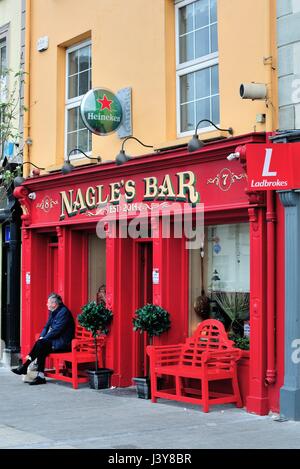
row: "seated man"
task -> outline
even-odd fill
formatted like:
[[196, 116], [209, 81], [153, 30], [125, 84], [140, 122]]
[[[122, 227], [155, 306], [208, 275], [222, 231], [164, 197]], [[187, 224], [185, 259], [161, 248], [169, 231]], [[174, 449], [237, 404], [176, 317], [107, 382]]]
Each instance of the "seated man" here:
[[45, 360], [50, 353], [56, 352], [71, 351], [71, 342], [74, 337], [75, 329], [75, 325], [73, 317], [71, 313], [65, 305], [63, 304], [61, 296], [55, 293], [51, 293], [48, 298], [47, 305], [49, 312], [49, 318], [42, 332], [40, 337], [35, 343], [25, 362], [17, 368], [10, 370], [14, 373], [20, 375], [26, 375], [29, 364], [37, 358], [38, 374], [34, 381], [33, 381], [28, 384], [32, 385], [46, 384], [46, 380], [44, 376]]

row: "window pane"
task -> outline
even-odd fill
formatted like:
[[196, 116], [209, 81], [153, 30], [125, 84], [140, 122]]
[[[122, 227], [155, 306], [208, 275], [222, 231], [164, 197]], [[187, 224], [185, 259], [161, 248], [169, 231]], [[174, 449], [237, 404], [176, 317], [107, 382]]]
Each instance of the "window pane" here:
[[78, 148], [86, 152], [88, 151], [88, 130], [86, 129], [82, 130], [81, 129], [78, 133]]
[[194, 100], [194, 78], [195, 74], [194, 73], [190, 73], [190, 74], [185, 75], [180, 78], [180, 102], [183, 103]]
[[211, 26], [211, 50], [210, 52], [212, 53], [218, 51], [218, 39], [217, 24], [215, 24]]
[[79, 50], [79, 71], [83, 71], [88, 69], [89, 68], [90, 68], [89, 60], [90, 52], [90, 47], [88, 46]]
[[[208, 97], [207, 99], [203, 99], [197, 102], [196, 105], [196, 118], [197, 122], [201, 120], [202, 119], [211, 119], [210, 108], [210, 100]], [[200, 124], [199, 128], [204, 127], [208, 127], [210, 123], [204, 122]]]
[[78, 51], [74, 51], [68, 54], [69, 60], [69, 71], [68, 69], [69, 76], [74, 74], [78, 73]]
[[89, 89], [89, 73], [90, 72], [86, 71], [79, 74], [79, 96], [80, 96], [86, 93]]
[[67, 127], [68, 132], [69, 132], [77, 130], [77, 119], [78, 109], [77, 107], [68, 110], [68, 129]]
[[74, 76], [68, 78], [68, 99], [74, 98], [74, 97], [78, 96], [78, 75], [74, 75]]
[[195, 59], [194, 58], [194, 35], [195, 34], [191, 33], [184, 36], [183, 36], [179, 39], [180, 53], [180, 63]]
[[179, 9], [179, 33], [180, 35], [188, 32], [193, 30], [194, 29], [193, 22], [193, 4], [191, 4]]
[[197, 99], [210, 96], [210, 68], [208, 68], [199, 71], [195, 73], [196, 85], [196, 99]]
[[218, 65], [211, 67], [212, 85], [212, 89], [211, 93], [212, 95], [220, 93], [219, 92], [219, 69]]
[[79, 111], [79, 107], [77, 108], [78, 110], [78, 129], [85, 129], [86, 127], [81, 117], [81, 113]]
[[196, 31], [196, 40], [195, 38], [196, 46], [196, 50], [195, 54], [196, 58], [204, 56], [209, 54], [210, 53], [209, 48], [209, 28], [207, 27], [200, 30]]
[[195, 28], [197, 29], [201, 27], [206, 26], [209, 24], [209, 0], [201, 0], [195, 3]]
[[217, 22], [217, 0], [210, 0], [210, 23]]
[[217, 96], [212, 97], [212, 121], [217, 125], [219, 122], [220, 124], [220, 116], [219, 99], [219, 95]]
[[181, 132], [192, 130], [194, 130], [195, 126], [194, 117], [194, 103], [189, 103], [191, 104], [185, 104], [181, 105]]
[[69, 154], [69, 153], [72, 149], [77, 148], [77, 132], [72, 132], [74, 133], [69, 133], [67, 137], [67, 154]]
[[4, 72], [7, 67], [6, 60], [6, 46], [2, 46], [0, 49], [0, 75]]

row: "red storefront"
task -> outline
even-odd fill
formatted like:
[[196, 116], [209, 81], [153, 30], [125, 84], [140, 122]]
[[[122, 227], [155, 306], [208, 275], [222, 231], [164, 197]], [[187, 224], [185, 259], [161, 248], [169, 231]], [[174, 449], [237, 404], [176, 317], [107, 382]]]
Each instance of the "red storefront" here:
[[145, 352], [145, 339], [133, 331], [132, 318], [135, 310], [147, 301], [158, 304], [168, 310], [171, 316], [171, 329], [156, 340], [156, 344], [181, 342], [192, 333], [198, 323], [192, 304], [201, 289], [199, 250], [186, 248], [186, 238], [173, 236], [161, 237], [161, 227], [157, 227], [159, 235], [140, 239], [122, 236], [114, 237], [110, 223], [104, 239], [96, 235], [97, 222], [108, 214], [103, 205], [108, 201], [110, 213], [125, 213], [129, 224], [135, 213], [145, 210], [150, 213], [153, 209], [176, 201], [180, 204], [201, 202], [204, 206], [205, 240], [205, 289], [209, 294], [212, 274], [218, 270], [220, 289], [250, 292], [250, 352], [246, 351], [239, 364], [239, 379], [244, 402], [248, 411], [262, 414], [279, 410], [279, 390], [283, 380], [284, 322], [284, 229], [283, 210], [272, 193], [247, 192], [247, 177], [239, 160], [228, 161], [226, 157], [240, 145], [265, 142], [266, 135], [257, 133], [208, 143], [198, 151], [189, 154], [185, 147], [156, 153], [134, 159], [121, 166], [110, 163], [79, 167], [66, 176], [59, 173], [30, 178], [14, 192], [23, 207], [22, 271], [22, 356], [27, 354], [36, 334], [41, 328], [47, 318], [46, 299], [49, 291], [58, 291], [75, 316], [80, 312], [80, 307], [90, 299], [94, 299], [99, 285], [106, 283], [107, 306], [112, 309], [114, 316], [106, 352], [106, 366], [114, 370], [112, 385], [130, 386], [132, 377], [142, 374]]

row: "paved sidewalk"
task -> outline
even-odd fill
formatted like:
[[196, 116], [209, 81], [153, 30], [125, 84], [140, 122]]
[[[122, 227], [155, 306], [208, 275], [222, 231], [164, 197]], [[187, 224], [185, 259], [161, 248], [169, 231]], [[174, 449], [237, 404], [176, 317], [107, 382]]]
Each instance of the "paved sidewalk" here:
[[137, 398], [134, 388], [118, 388], [98, 391], [89, 389], [88, 385], [83, 385], [77, 390], [73, 390], [69, 384], [49, 380], [46, 385], [30, 386], [6, 369], [0, 368], [0, 449], [18, 448], [49, 449], [60, 448], [105, 449], [140, 449], [155, 448], [159, 449], [228, 448], [300, 448], [300, 422], [278, 422], [275, 415], [262, 417], [246, 413], [243, 409], [238, 409], [231, 405], [221, 406], [213, 406], [208, 414], [204, 414], [199, 407], [159, 399], [158, 404], [153, 404], [149, 401]]

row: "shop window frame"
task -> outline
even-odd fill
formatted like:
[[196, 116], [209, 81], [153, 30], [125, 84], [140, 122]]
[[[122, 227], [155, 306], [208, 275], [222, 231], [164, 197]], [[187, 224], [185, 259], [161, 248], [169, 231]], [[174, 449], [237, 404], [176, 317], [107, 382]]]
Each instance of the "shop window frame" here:
[[[197, 123], [196, 110], [194, 110], [194, 120], [195, 120], [193, 129], [189, 130], [181, 130], [181, 94], [180, 85], [181, 77], [195, 72], [207, 69], [211, 70], [215, 65], [219, 66], [219, 46], [217, 51], [197, 58], [180, 63], [180, 50], [179, 37], [180, 39], [179, 31], [180, 9], [186, 6], [197, 2], [199, 0], [175, 0], [175, 31], [176, 53], [176, 110], [177, 132], [177, 137], [182, 137], [189, 136], [193, 134]], [[210, 99], [210, 106], [213, 95], [219, 96], [219, 118], [217, 122], [213, 122], [217, 125], [220, 124], [220, 86], [217, 94], [211, 94], [206, 97]], [[200, 127], [198, 132], [203, 133], [216, 130], [213, 126], [209, 125], [209, 126]], [[196, 104], [197, 100], [194, 95], [194, 98], [192, 102]], [[211, 115], [204, 117], [211, 120]], [[193, 33], [195, 34], [196, 30], [194, 28]], [[214, 24], [218, 25], [218, 21]], [[209, 27], [212, 25], [209, 22]], [[218, 76], [220, 75], [218, 70]]]
[[[65, 161], [68, 157], [68, 134], [71, 132], [68, 132], [68, 113], [70, 109], [79, 108], [84, 94], [76, 96], [72, 98], [68, 98], [69, 92], [69, 55], [73, 52], [81, 49], [88, 46], [90, 47], [90, 62], [91, 66], [85, 70], [90, 71], [91, 81], [92, 82], [92, 43], [90, 39], [76, 44], [70, 47], [66, 48], [65, 82], [65, 121], [64, 144], [64, 149]], [[82, 154], [78, 152], [75, 152], [70, 155], [69, 160], [75, 160], [84, 158]], [[88, 155], [92, 155], [92, 142], [89, 149], [82, 149]], [[78, 133], [81, 129], [77, 128], [76, 133], [78, 142]], [[89, 138], [91, 138], [91, 132], [87, 130]], [[81, 128], [85, 130], [85, 126]], [[75, 148], [79, 146], [76, 144]], [[91, 85], [90, 89], [92, 88], [92, 84]]]

